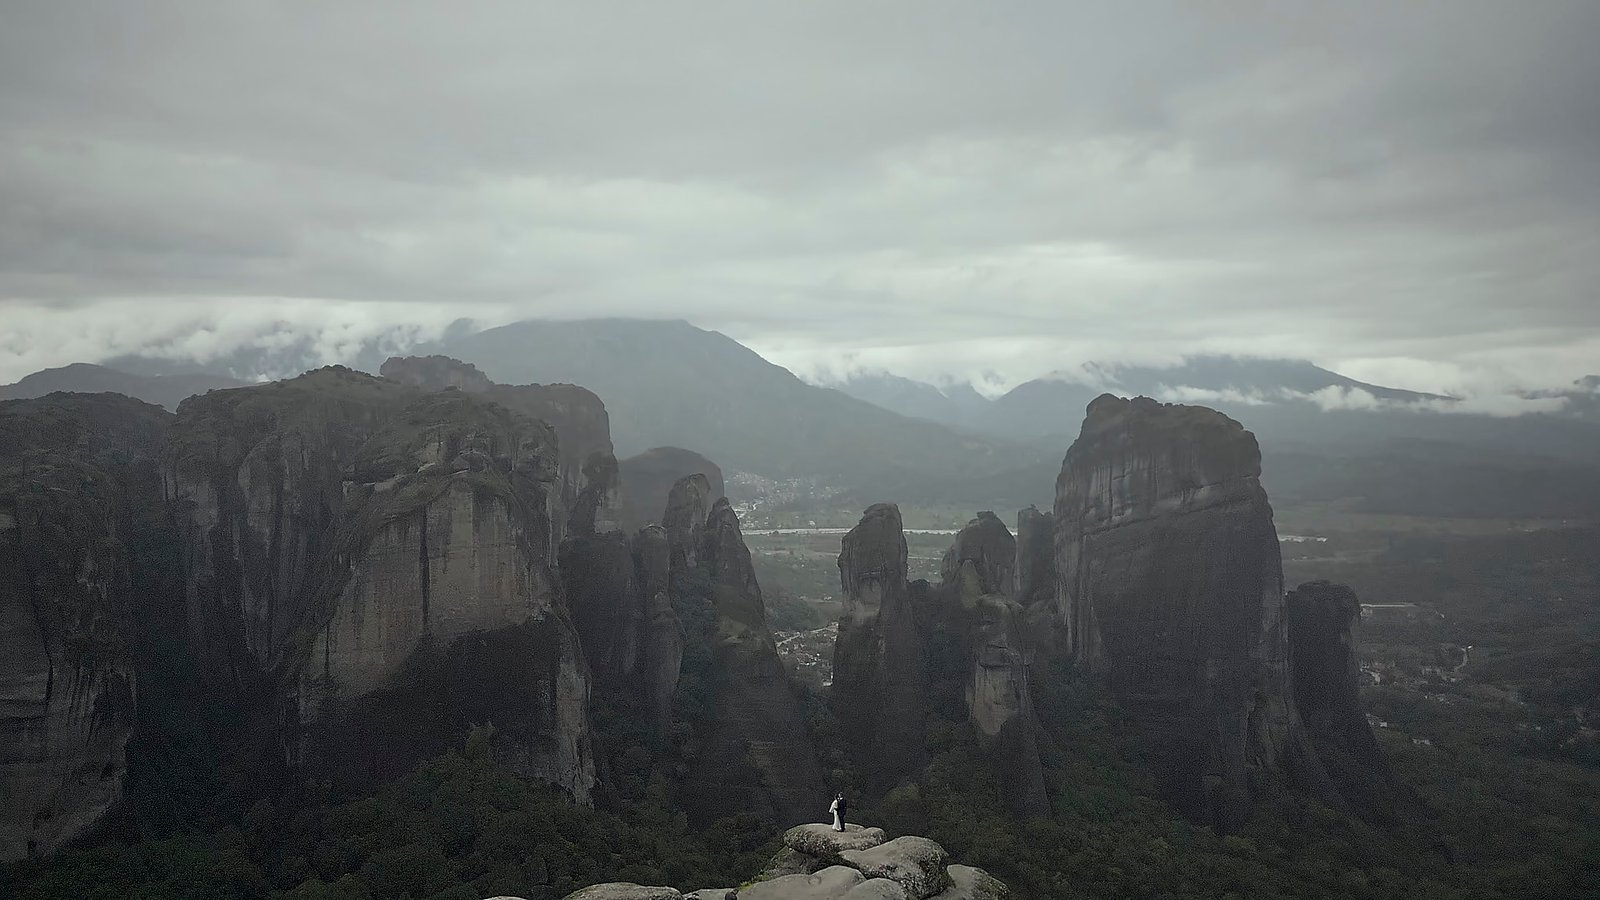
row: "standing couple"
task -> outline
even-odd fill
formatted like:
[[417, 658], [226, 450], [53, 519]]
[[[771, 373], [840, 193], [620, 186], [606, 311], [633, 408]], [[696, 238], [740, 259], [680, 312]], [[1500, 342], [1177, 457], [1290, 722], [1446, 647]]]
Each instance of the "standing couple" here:
[[845, 821], [848, 805], [848, 801], [844, 794], [841, 792], [836, 795], [828, 810], [832, 815], [832, 830], [842, 833], [845, 829]]

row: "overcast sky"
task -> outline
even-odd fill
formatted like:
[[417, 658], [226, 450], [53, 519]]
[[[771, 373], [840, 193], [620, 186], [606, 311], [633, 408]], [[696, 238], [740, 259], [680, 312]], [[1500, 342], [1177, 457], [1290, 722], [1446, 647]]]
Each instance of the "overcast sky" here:
[[265, 3], [0, 0], [0, 381], [40, 368], [153, 346], [205, 355], [286, 322], [335, 354], [346, 343], [388, 328], [426, 335], [461, 315], [486, 321], [600, 315], [679, 317], [726, 332], [798, 371], [876, 365], [923, 377], [988, 373], [1007, 383], [1091, 359], [1149, 361], [1208, 351], [1304, 357], [1370, 381], [1452, 392], [1564, 382], [1600, 368], [1600, 4], [1587, 0], [1397, 2], [959, 3]]

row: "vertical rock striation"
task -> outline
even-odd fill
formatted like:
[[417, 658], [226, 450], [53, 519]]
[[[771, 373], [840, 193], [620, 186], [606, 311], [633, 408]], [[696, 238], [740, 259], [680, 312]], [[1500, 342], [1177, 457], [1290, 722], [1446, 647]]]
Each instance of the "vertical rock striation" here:
[[136, 600], [133, 587], [139, 545], [163, 526], [157, 461], [162, 433], [171, 416], [160, 409], [116, 394], [53, 394], [39, 399], [0, 403], [0, 863], [50, 853], [94, 827], [121, 801], [126, 770], [126, 746], [135, 724], [136, 677], [131, 650]]
[[189, 578], [191, 632], [254, 704], [279, 711], [286, 750], [326, 766], [407, 767], [412, 757], [454, 739], [469, 723], [491, 721], [516, 745], [525, 771], [561, 786], [584, 802], [594, 781], [587, 720], [589, 670], [553, 572], [555, 539], [563, 521], [558, 440], [552, 427], [460, 390], [421, 396], [412, 388], [335, 367], [285, 382], [208, 394], [183, 404], [168, 457], [176, 499], [190, 513]]
[[671, 572], [678, 573], [696, 565], [701, 547], [703, 529], [713, 500], [708, 479], [705, 475], [697, 473], [680, 478], [670, 489], [662, 521], [668, 541]]
[[876, 769], [869, 776], [883, 785], [920, 770], [925, 761], [924, 723], [926, 683], [924, 661], [924, 637], [920, 631], [907, 582], [907, 550], [899, 508], [882, 502], [867, 509], [856, 527], [843, 537], [838, 563], [844, 604], [834, 654], [834, 679], [830, 697], [845, 739], [851, 742]]
[[1260, 455], [1254, 436], [1232, 419], [1208, 409], [1102, 395], [1090, 404], [1081, 435], [1066, 454], [1055, 501], [1058, 622], [1080, 663], [1103, 677], [1134, 720], [1166, 798], [1192, 819], [1232, 829], [1248, 813], [1250, 773], [1299, 766], [1316, 768], [1294, 708], [1290, 686], [1280, 554], [1270, 506], [1259, 481]]
[[945, 585], [955, 585], [957, 590], [973, 595], [990, 594], [1011, 596], [1014, 590], [1017, 555], [1016, 541], [1004, 524], [992, 511], [982, 511], [961, 530], [942, 560], [941, 574]]

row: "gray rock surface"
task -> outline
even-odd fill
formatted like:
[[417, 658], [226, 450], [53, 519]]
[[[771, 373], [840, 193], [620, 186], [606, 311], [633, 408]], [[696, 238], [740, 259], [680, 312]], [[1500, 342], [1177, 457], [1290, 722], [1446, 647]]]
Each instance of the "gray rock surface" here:
[[847, 850], [866, 850], [884, 843], [887, 837], [881, 828], [847, 824], [843, 832], [835, 832], [830, 825], [818, 823], [797, 825], [786, 831], [782, 839], [785, 846], [795, 852], [826, 861], [835, 862], [840, 859], [840, 853]]
[[682, 900], [683, 895], [675, 889], [669, 887], [643, 886], [632, 883], [606, 883], [583, 888], [566, 896], [563, 900]]
[[734, 900], [737, 894], [737, 888], [715, 888], [713, 889], [699, 889], [683, 894], [684, 900]]
[[669, 546], [671, 570], [675, 572], [694, 566], [698, 560], [703, 528], [712, 503], [716, 498], [712, 496], [709, 482], [705, 475], [696, 473], [682, 478], [671, 487], [662, 520]]
[[963, 601], [963, 615], [959, 616], [971, 653], [971, 672], [965, 694], [969, 718], [982, 743], [989, 748], [1003, 804], [1011, 814], [1020, 818], [1049, 815], [1050, 808], [1038, 746], [1037, 725], [1030, 685], [1033, 652], [1024, 610], [1017, 601], [998, 595], [984, 595]]
[[885, 878], [871, 878], [850, 889], [842, 896], [841, 900], [908, 900], [913, 896], [898, 882]]
[[947, 852], [937, 843], [925, 837], [903, 836], [865, 850], [843, 850], [839, 855], [846, 865], [854, 867], [869, 878], [885, 878], [897, 882], [913, 900], [922, 900], [944, 889], [949, 883], [945, 870], [948, 860]]
[[946, 871], [951, 883], [949, 887], [935, 896], [934, 900], [1009, 900], [1011, 893], [1005, 884], [980, 868], [956, 864], [948, 866]]
[[1015, 587], [1015, 570], [1017, 563], [1017, 547], [1015, 539], [1005, 525], [992, 511], [982, 511], [956, 534], [954, 543], [944, 556], [941, 568], [942, 582], [947, 587], [955, 587], [959, 592], [972, 595], [989, 594], [1011, 595]]
[[1360, 671], [1357, 654], [1360, 607], [1356, 593], [1346, 585], [1317, 581], [1303, 584], [1288, 594], [1286, 604], [1295, 704], [1319, 758], [1343, 799], [1363, 818], [1380, 821], [1392, 816], [1396, 802], [1411, 795], [1395, 778], [1376, 741], [1359, 696]]
[[753, 884], [740, 889], [737, 896], [740, 900], [839, 900], [867, 880], [860, 871], [846, 866], [834, 865], [809, 875], [791, 875]]
[[925, 636], [921, 630], [906, 578], [907, 550], [899, 508], [891, 503], [869, 506], [856, 527], [843, 537], [839, 559], [843, 605], [834, 655], [834, 679], [829, 697], [844, 735], [868, 761], [870, 779], [879, 784], [889, 784], [920, 770], [925, 761], [924, 708], [926, 689], [924, 665]]
[[[167, 456], [178, 508], [190, 523], [190, 635], [218, 678], [274, 679], [291, 730], [304, 730], [292, 750], [333, 769], [375, 743], [394, 753], [423, 748], [422, 735], [373, 735], [364, 723], [396, 721], [368, 699], [404, 704], [387, 689], [421, 646], [433, 647], [447, 665], [437, 670], [447, 699], [438, 715], [412, 716], [417, 727], [455, 727], [458, 716], [495, 721], [525, 749], [524, 769], [587, 801], [594, 777], [587, 718], [589, 670], [554, 576], [554, 543], [563, 515], [557, 437], [551, 426], [458, 390], [420, 395], [413, 389], [334, 366], [284, 382], [215, 392], [184, 403]], [[493, 680], [496, 691], [473, 690], [470, 675]]]
[[1015, 538], [1017, 557], [1015, 568], [1016, 587], [1013, 596], [1027, 609], [1038, 607], [1049, 609], [1054, 607], [1056, 599], [1054, 555], [1054, 518], [1051, 513], [1039, 511], [1036, 507], [1031, 506], [1019, 511]]
[[[757, 813], [784, 822], [803, 820], [826, 806], [825, 779], [806, 725], [802, 700], [783, 667], [765, 616], [764, 599], [737, 517], [725, 497], [717, 499], [699, 531], [701, 546], [695, 558], [711, 579], [711, 604], [717, 623], [713, 653], [721, 678], [713, 715], [701, 740], [702, 752], [689, 774], [690, 784], [705, 785], [705, 790], [691, 790], [690, 812], [708, 820], [736, 813]], [[702, 476], [692, 476], [679, 484], [703, 482]]]
[[1066, 454], [1056, 490], [1057, 623], [1081, 665], [1103, 677], [1130, 716], [1166, 799], [1195, 821], [1233, 829], [1249, 814], [1251, 772], [1282, 769], [1291, 758], [1305, 762], [1310, 756], [1290, 692], [1280, 554], [1270, 506], [1260, 483], [1260, 454], [1254, 436], [1233, 420], [1210, 409], [1104, 395], [1090, 403], [1081, 434]]
[[51, 853], [96, 825], [121, 801], [127, 768], [125, 749], [135, 724], [136, 673], [130, 648], [137, 614], [133, 572], [139, 562], [134, 534], [166, 528], [150, 511], [163, 509], [157, 458], [170, 415], [156, 407], [115, 394], [52, 394], [42, 398], [0, 403], [0, 680], [0, 863]]
[[785, 846], [773, 856], [755, 880], [764, 880], [796, 874], [811, 874], [828, 865], [817, 857], [805, 854]]

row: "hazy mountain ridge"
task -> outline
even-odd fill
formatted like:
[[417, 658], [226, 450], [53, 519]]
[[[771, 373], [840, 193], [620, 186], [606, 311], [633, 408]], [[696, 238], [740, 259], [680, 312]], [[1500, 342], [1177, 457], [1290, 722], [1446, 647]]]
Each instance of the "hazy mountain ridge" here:
[[14, 384], [0, 386], [0, 400], [38, 398], [54, 392], [81, 393], [118, 393], [175, 411], [180, 402], [190, 396], [216, 389], [242, 386], [247, 382], [228, 376], [202, 372], [160, 375], [139, 375], [105, 366], [87, 363], [76, 363], [65, 366], [42, 370], [26, 376]]

